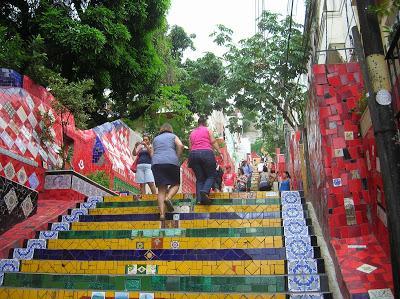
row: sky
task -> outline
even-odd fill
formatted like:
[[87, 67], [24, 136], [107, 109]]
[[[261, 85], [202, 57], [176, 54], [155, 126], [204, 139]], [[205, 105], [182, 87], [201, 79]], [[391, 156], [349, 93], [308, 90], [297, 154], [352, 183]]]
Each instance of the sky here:
[[[255, 32], [255, 17], [257, 8], [262, 9], [262, 0], [173, 0], [167, 17], [169, 25], [178, 25], [184, 28], [188, 34], [196, 33], [196, 38], [194, 41], [196, 51], [187, 50], [183, 58], [195, 59], [204, 55], [205, 52], [212, 52], [220, 56], [225, 50], [213, 43], [212, 38], [208, 36], [216, 29], [216, 25], [222, 24], [233, 30], [235, 41], [252, 36]], [[290, 13], [290, 7], [292, 0], [264, 0], [264, 5], [265, 9], [285, 15]], [[304, 20], [305, 9], [304, 0], [293, 0], [293, 16], [297, 22], [303, 24]], [[256, 6], [256, 1], [260, 2], [259, 6]]]

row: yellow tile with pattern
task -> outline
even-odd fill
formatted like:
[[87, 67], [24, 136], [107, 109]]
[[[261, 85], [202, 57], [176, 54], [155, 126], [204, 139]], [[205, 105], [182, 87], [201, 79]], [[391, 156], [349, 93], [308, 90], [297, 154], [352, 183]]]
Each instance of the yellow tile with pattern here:
[[[174, 237], [152, 238], [118, 239], [56, 239], [48, 240], [48, 249], [59, 249], [76, 250], [74, 249], [91, 250], [95, 249], [100, 250], [131, 250], [136, 249], [136, 245], [138, 242], [143, 244], [143, 249], [174, 249], [173, 244], [179, 244], [179, 249], [227, 249], [264, 248], [283, 248], [282, 236], [268, 236], [266, 237], [209, 237], [205, 238], [191, 237]], [[155, 244], [154, 242], [155, 238], [159, 240], [160, 244]]]
[[236, 275], [285, 275], [285, 264], [283, 260], [226, 261], [162, 261], [158, 260], [140, 261], [80, 261], [58, 260], [23, 260], [21, 263], [21, 272], [30, 273], [46, 273], [69, 274], [73, 274], [124, 275], [128, 265], [156, 265], [158, 275], [203, 275], [207, 276], [216, 275], [227, 275], [231, 276]]
[[232, 228], [255, 227], [280, 227], [282, 224], [280, 217], [276, 219], [220, 219], [192, 220], [170, 221], [166, 221], [163, 223], [160, 221], [151, 221], [109, 222], [76, 222], [72, 223], [72, 230], [123, 230], [144, 229], [177, 228]]
[[[202, 205], [196, 205], [194, 209], [194, 213], [207, 213], [246, 212], [275, 212], [280, 211], [280, 205], [247, 205], [212, 205], [208, 206]], [[110, 208], [98, 208], [90, 209], [89, 212], [90, 215], [113, 215], [136, 214], [159, 213], [159, 208], [156, 206], [152, 207], [132, 207]]]

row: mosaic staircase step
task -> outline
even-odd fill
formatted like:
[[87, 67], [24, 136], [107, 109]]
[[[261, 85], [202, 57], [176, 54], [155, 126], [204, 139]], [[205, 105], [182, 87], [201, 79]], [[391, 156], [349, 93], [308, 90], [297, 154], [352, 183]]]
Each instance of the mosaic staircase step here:
[[[126, 299], [130, 298], [149, 299], [228, 299], [293, 299], [331, 299], [333, 298], [331, 293], [315, 293], [315, 296], [292, 295], [273, 293], [268, 294], [264, 293], [229, 293], [225, 292], [221, 293], [209, 293], [187, 292], [182, 293], [176, 292], [130, 292], [100, 291], [99, 293], [107, 299]], [[0, 298], [57, 298], [92, 299], [92, 295], [93, 291], [81, 290], [34, 289], [28, 288], [21, 289], [13, 288], [0, 288]]]
[[[34, 249], [28, 254], [24, 253], [22, 254], [14, 248], [14, 259], [68, 260], [112, 261], [131, 260], [204, 260], [208, 261], [213, 260], [284, 260], [288, 258], [299, 257], [300, 254], [307, 254], [307, 258], [314, 259], [321, 257], [320, 248], [306, 244], [306, 242], [299, 242], [288, 245], [290, 247], [272, 248], [218, 249], [163, 249], [143, 250], [133, 248], [129, 250], [91, 250], [79, 249], [75, 250], [61, 249], [56, 249], [52, 250], [46, 249]], [[304, 245], [304, 248], [297, 248]]]
[[59, 260], [25, 260], [21, 261], [20, 271], [26, 273], [47, 273], [70, 274], [94, 274], [117, 275], [200, 275], [213, 276], [228, 275], [232, 276], [241, 275], [283, 275], [289, 272], [289, 266], [292, 273], [303, 274], [321, 274], [325, 273], [324, 259], [317, 259], [314, 261], [296, 262], [299, 267], [300, 271], [294, 272], [295, 267], [292, 264], [282, 260], [263, 260], [241, 261], [162, 261], [158, 260], [142, 261], [81, 261]]
[[[282, 209], [280, 205], [241, 205], [210, 205], [206, 206], [202, 205], [197, 205], [193, 208], [193, 212], [198, 213], [215, 213], [244, 212], [278, 212]], [[135, 207], [113, 208], [94, 208], [89, 210], [89, 215], [106, 215], [139, 214], [158, 213], [159, 211], [158, 205], [153, 207]]]
[[[38, 234], [38, 238], [45, 239], [123, 239], [144, 238], [167, 237], [203, 237], [201, 238], [210, 237], [248, 237], [271, 236], [282, 236], [284, 233], [284, 228], [277, 225], [281, 223], [277, 223], [276, 227], [272, 226], [268, 227], [240, 228], [214, 228], [192, 229], [184, 229], [180, 228], [174, 229], [135, 230], [128, 230], [80, 231], [62, 231], [58, 232], [48, 231], [43, 231]], [[312, 241], [316, 243], [316, 237], [311, 235]]]
[[[279, 227], [282, 219], [206, 219], [199, 219], [197, 220], [172, 220], [160, 222], [161, 221], [133, 221], [97, 222], [77, 222], [71, 223], [71, 230], [80, 231], [112, 230], [127, 230], [146, 229], [179, 228], [197, 229], [200, 228], [251, 228], [271, 226]], [[314, 234], [312, 226], [308, 228], [310, 236]]]
[[247, 276], [180, 276], [138, 275], [132, 276], [126, 275], [122, 276], [116, 275], [73, 275], [18, 273], [5, 273], [3, 281], [3, 287], [20, 288], [37, 288], [81, 290], [101, 290], [116, 291], [120, 290], [131, 291], [154, 292], [160, 291], [179, 292], [191, 292], [254, 293], [277, 293], [300, 292], [304, 291], [313, 292], [329, 292], [328, 279], [326, 275], [291, 275]]
[[[212, 201], [212, 205], [280, 205], [282, 201], [278, 198], [271, 198], [265, 199], [215, 199]], [[144, 207], [157, 206], [159, 202], [155, 201], [122, 201], [120, 202], [98, 202], [95, 208], [103, 208], [124, 207]], [[183, 200], [173, 200], [172, 203], [176, 206], [181, 205], [179, 206], [186, 205], [193, 205], [197, 202], [193, 199], [185, 199]]]

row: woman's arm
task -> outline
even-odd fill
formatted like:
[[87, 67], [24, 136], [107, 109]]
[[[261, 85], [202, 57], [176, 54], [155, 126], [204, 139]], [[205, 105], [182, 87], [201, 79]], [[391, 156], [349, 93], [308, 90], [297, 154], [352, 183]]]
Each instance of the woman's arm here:
[[209, 128], [208, 132], [209, 131], [210, 142], [211, 144], [218, 153], [220, 154], [220, 150], [219, 152], [220, 149], [218, 143], [218, 141], [214, 138], [213, 133]]
[[150, 143], [149, 145], [145, 144], [145, 145], [150, 156], [153, 157], [154, 151], [153, 152], [153, 147]]
[[138, 147], [140, 144], [140, 142], [136, 142], [134, 148], [132, 152], [132, 155], [135, 156], [138, 154]]
[[180, 139], [176, 136], [175, 138], [176, 152], [179, 158], [180, 156], [181, 158], [181, 156], [183, 152], [184, 146]]

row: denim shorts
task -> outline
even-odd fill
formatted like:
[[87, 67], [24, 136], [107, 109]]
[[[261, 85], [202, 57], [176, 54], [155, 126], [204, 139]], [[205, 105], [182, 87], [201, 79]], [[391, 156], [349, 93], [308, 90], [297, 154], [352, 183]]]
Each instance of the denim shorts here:
[[137, 167], [136, 175], [135, 179], [136, 183], [137, 183], [141, 184], [154, 182], [154, 178], [153, 173], [151, 169], [151, 164], [138, 164]]

